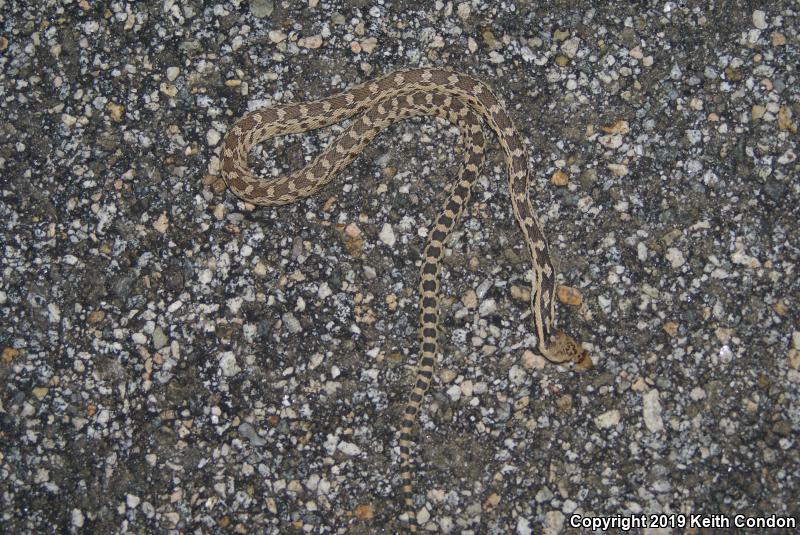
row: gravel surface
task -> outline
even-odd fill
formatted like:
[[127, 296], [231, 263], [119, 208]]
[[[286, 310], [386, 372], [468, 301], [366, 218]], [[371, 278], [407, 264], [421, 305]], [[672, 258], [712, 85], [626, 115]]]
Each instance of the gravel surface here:
[[[0, 2], [0, 270], [0, 523], [4, 532], [393, 533], [402, 527], [396, 430], [416, 363], [417, 279], [426, 232], [458, 168], [455, 129], [434, 120], [411, 120], [388, 128], [344, 173], [315, 197], [281, 208], [253, 208], [227, 193], [219, 174], [220, 138], [236, 118], [259, 106], [323, 97], [396, 68], [435, 65], [483, 78], [505, 101], [531, 152], [532, 192], [565, 290], [558, 321], [592, 352], [591, 370], [552, 365], [537, 355], [527, 300], [529, 260], [510, 208], [502, 159], [495, 141], [475, 197], [448, 250], [444, 271], [443, 352], [420, 421], [416, 482], [417, 518], [430, 532], [506, 534], [575, 532], [575, 519], [647, 517], [650, 533], [685, 532], [690, 517], [734, 521], [735, 515], [800, 518], [800, 325], [800, 235], [798, 31], [800, 8], [796, 2], [646, 2], [589, 9], [571, 1], [535, 8], [526, 3], [349, 1], [105, 2]], [[299, 168], [342, 130], [338, 127], [266, 143], [253, 153], [254, 166], [266, 174]]]

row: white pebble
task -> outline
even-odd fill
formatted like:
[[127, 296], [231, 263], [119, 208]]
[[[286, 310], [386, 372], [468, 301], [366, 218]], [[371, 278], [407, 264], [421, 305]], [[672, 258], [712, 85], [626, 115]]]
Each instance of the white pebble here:
[[329, 455], [332, 455], [335, 451], [339, 442], [338, 436], [332, 434], [328, 434], [326, 440], [323, 444], [323, 446]]
[[594, 418], [594, 422], [597, 427], [603, 429], [615, 426], [620, 422], [620, 412], [617, 410], [610, 410]]
[[221, 134], [213, 128], [207, 132], [206, 136], [207, 142], [210, 146], [214, 146], [218, 144], [221, 138]]
[[359, 455], [361, 452], [360, 448], [355, 444], [343, 441], [338, 443], [337, 449], [346, 455], [351, 456]]
[[503, 63], [505, 60], [504, 56], [496, 51], [493, 51], [495, 50], [489, 52], [489, 61], [495, 64]]
[[283, 321], [290, 333], [295, 334], [299, 333], [303, 329], [299, 321], [292, 313], [286, 313], [281, 316]]
[[385, 223], [382, 228], [379, 234], [379, 238], [382, 242], [391, 247], [395, 246], [396, 240], [391, 224]]
[[570, 58], [574, 58], [577, 53], [579, 47], [580, 41], [576, 36], [565, 41], [560, 47], [562, 51], [566, 56]]
[[237, 374], [240, 370], [237, 364], [236, 358], [233, 352], [228, 351], [228, 352], [223, 353], [219, 360], [219, 365], [222, 372], [224, 376], [229, 377]]
[[168, 230], [169, 224], [169, 220], [166, 214], [163, 212], [153, 224], [153, 228], [160, 233], [164, 234]]
[[704, 399], [706, 396], [706, 392], [700, 387], [696, 387], [691, 390], [691, 391], [689, 395], [692, 400], [697, 401]]
[[48, 311], [48, 318], [51, 323], [55, 323], [59, 322], [61, 317], [60, 314], [60, 309], [57, 304], [53, 303], [49, 303], [47, 307]]
[[206, 269], [202, 271], [201, 271], [199, 275], [198, 279], [201, 284], [206, 284], [210, 283], [213, 279], [213, 273], [210, 269]]
[[287, 38], [287, 34], [281, 31], [277, 30], [271, 30], [268, 34], [269, 39], [273, 43], [278, 43], [283, 41]]
[[561, 511], [553, 510], [554, 511], [549, 511], [545, 514], [545, 518], [542, 529], [542, 535], [554, 535], [563, 533], [565, 517]]
[[180, 73], [180, 69], [177, 67], [172, 66], [174, 67], [169, 67], [166, 72], [167, 78], [169, 81], [173, 81], [178, 77]]
[[424, 507], [417, 513], [416, 518], [417, 522], [419, 525], [423, 525], [427, 523], [430, 518], [430, 514], [428, 510]]
[[71, 513], [71, 517], [72, 525], [79, 528], [84, 525], [85, 517], [80, 509], [74, 508]]
[[667, 260], [669, 260], [673, 268], [678, 268], [684, 265], [685, 261], [685, 258], [683, 254], [679, 249], [675, 248], [668, 248], [666, 256]]
[[755, 10], [752, 14], [752, 20], [754, 27], [760, 30], [763, 30], [767, 28], [766, 15], [764, 11], [760, 10]]
[[317, 49], [321, 47], [323, 43], [322, 35], [315, 35], [312, 36], [301, 38], [297, 41], [297, 45], [302, 48]]
[[781, 157], [778, 158], [778, 163], [783, 165], [791, 163], [797, 159], [796, 155], [790, 147]]
[[330, 287], [326, 281], [320, 284], [317, 294], [319, 298], [323, 300], [332, 295], [332, 291]]
[[522, 384], [526, 380], [527, 374], [524, 369], [517, 365], [513, 365], [509, 370], [508, 375], [509, 379], [513, 384], [518, 385]]
[[648, 256], [648, 250], [646, 244], [643, 242], [639, 242], [637, 245], [637, 256], [640, 261], [646, 261]]
[[620, 147], [623, 143], [622, 135], [617, 134], [612, 135], [605, 135], [598, 138], [599, 143], [605, 147], [611, 149], [615, 149]]
[[521, 359], [522, 366], [527, 370], [541, 369], [545, 368], [546, 362], [543, 356], [535, 354], [535, 353], [529, 350], [523, 352]]
[[45, 483], [49, 481], [49, 471], [44, 468], [39, 468], [34, 476], [34, 482], [38, 484]]
[[494, 313], [497, 309], [496, 303], [494, 299], [487, 299], [482, 301], [479, 307], [479, 315], [484, 316]]
[[623, 164], [619, 164], [611, 163], [606, 165], [610, 172], [618, 177], [622, 177], [627, 175], [629, 171], [628, 167]]
[[448, 389], [446, 393], [453, 401], [458, 401], [460, 398], [462, 393], [461, 388], [457, 385], [453, 385], [448, 388]]
[[241, 307], [244, 302], [244, 298], [241, 296], [237, 296], [227, 300], [226, 305], [230, 311], [234, 314], [238, 313]]
[[652, 433], [658, 433], [664, 429], [661, 413], [662, 409], [659, 399], [659, 392], [654, 389], [647, 392], [643, 397], [643, 416], [646, 427]]
[[132, 494], [127, 494], [126, 497], [126, 502], [128, 506], [128, 507], [132, 509], [137, 507], [140, 503], [141, 499], [137, 496]]
[[141, 345], [145, 345], [147, 342], [147, 338], [144, 334], [140, 332], [137, 332], [132, 335], [132, 340], [137, 344]]

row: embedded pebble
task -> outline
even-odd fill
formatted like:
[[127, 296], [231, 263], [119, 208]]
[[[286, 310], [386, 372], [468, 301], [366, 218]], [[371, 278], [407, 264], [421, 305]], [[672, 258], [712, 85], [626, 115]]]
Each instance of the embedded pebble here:
[[657, 433], [663, 430], [664, 428], [661, 416], [661, 405], [659, 399], [659, 393], [657, 390], [653, 389], [644, 394], [643, 399], [643, 414], [644, 422], [648, 430], [652, 433]]
[[164, 347], [168, 344], [168, 339], [163, 331], [160, 326], [156, 326], [154, 330], [152, 335], [153, 345], [156, 350], [162, 349]]
[[323, 43], [323, 39], [321, 35], [312, 35], [314, 36], [304, 37], [299, 39], [297, 43], [299, 47], [304, 48], [312, 49], [316, 49], [321, 47]]
[[461, 397], [462, 393], [461, 389], [458, 385], [454, 385], [447, 389], [447, 395], [454, 401], [458, 401]]
[[360, 237], [361, 233], [360, 229], [356, 224], [350, 223], [345, 227], [344, 231], [347, 236], [351, 238], [356, 238]]
[[237, 363], [236, 357], [234, 353], [230, 352], [226, 352], [221, 355], [219, 361], [219, 365], [222, 372], [224, 376], [229, 377], [233, 376], [239, 373], [240, 369]]
[[527, 374], [524, 369], [514, 364], [510, 369], [508, 373], [509, 380], [514, 384], [518, 385], [524, 383], [527, 378]]
[[543, 369], [546, 365], [546, 360], [543, 356], [536, 354], [533, 351], [527, 350], [522, 354], [521, 363], [523, 367], [527, 370]]
[[377, 39], [374, 37], [370, 37], [359, 42], [360, 47], [366, 54], [370, 54], [374, 52], [377, 47], [378, 43]]
[[274, 5], [272, 0], [250, 0], [250, 10], [254, 17], [261, 19], [267, 18], [272, 14], [274, 9]]
[[481, 302], [478, 311], [481, 316], [486, 316], [494, 313], [497, 309], [497, 305], [495, 299], [486, 299]]
[[317, 293], [318, 297], [323, 300], [332, 295], [333, 293], [330, 287], [327, 282], [322, 282], [319, 286]]
[[565, 285], [559, 285], [557, 289], [557, 295], [559, 302], [572, 306], [580, 306], [583, 302], [583, 297], [579, 290]]
[[281, 318], [288, 331], [293, 334], [296, 334], [302, 331], [302, 326], [300, 322], [291, 312], [287, 312], [282, 315]]
[[474, 309], [477, 307], [478, 299], [476, 292], [473, 290], [468, 290], [462, 297], [461, 301], [464, 306], [468, 309]]
[[206, 140], [209, 145], [214, 146], [218, 144], [221, 139], [221, 134], [214, 129], [209, 129], [206, 134]]
[[153, 228], [157, 231], [162, 234], [166, 233], [169, 227], [169, 220], [166, 213], [161, 213], [153, 225]]
[[760, 10], [754, 10], [752, 14], [752, 18], [753, 26], [758, 29], [763, 30], [767, 28], [766, 15], [764, 11]]
[[383, 225], [381, 230], [379, 234], [379, 239], [384, 243], [390, 247], [394, 247], [396, 240], [395, 235], [392, 226], [387, 223]]
[[85, 517], [83, 513], [80, 509], [74, 508], [71, 512], [71, 522], [74, 527], [79, 528], [83, 527], [85, 521]]
[[693, 401], [698, 401], [703, 399], [707, 396], [705, 390], [700, 387], [696, 387], [691, 390], [690, 395], [689, 393], [690, 397]]
[[543, 535], [556, 535], [563, 532], [565, 517], [561, 511], [548, 511], [545, 515], [545, 519], [543, 529], [542, 531]]
[[533, 532], [529, 520], [524, 518], [520, 517], [516, 524], [516, 531], [517, 535], [531, 535]]
[[338, 443], [337, 449], [346, 455], [351, 456], [355, 456], [361, 454], [361, 449], [356, 445], [352, 443], [343, 441]]
[[239, 434], [248, 439], [253, 446], [258, 447], [267, 444], [267, 440], [259, 435], [255, 429], [250, 423], [245, 422], [239, 425], [238, 430]]
[[616, 426], [620, 421], [621, 416], [619, 411], [615, 409], [603, 413], [596, 417], [595, 417], [594, 421], [598, 428], [605, 429], [611, 427]]
[[267, 35], [272, 43], [279, 43], [285, 41], [287, 37], [287, 34], [279, 30], [270, 30]]
[[568, 176], [563, 170], [557, 169], [551, 177], [551, 183], [556, 186], [566, 186], [568, 183]]
[[678, 268], [684, 265], [686, 261], [682, 251], [676, 248], [669, 248], [666, 257], [670, 262], [673, 268]]
[[628, 166], [624, 164], [614, 163], [610, 163], [606, 166], [612, 174], [618, 177], [626, 176], [629, 172]]
[[562, 51], [567, 57], [571, 59], [575, 57], [577, 53], [580, 41], [576, 36], [565, 41], [560, 47]]

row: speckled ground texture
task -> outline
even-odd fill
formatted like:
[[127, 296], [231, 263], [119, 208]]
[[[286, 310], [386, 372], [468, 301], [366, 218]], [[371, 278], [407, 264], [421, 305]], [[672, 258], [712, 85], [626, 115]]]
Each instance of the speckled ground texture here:
[[[451, 242], [445, 259], [442, 352], [420, 421], [415, 498], [417, 518], [430, 533], [569, 533], [572, 515], [696, 514], [800, 516], [800, 332], [798, 134], [798, 3], [645, 2], [635, 10], [560, 2], [544, 8], [520, 2], [417, 3], [234, 1], [220, 3], [164, 2], [0, 2], [0, 217], [2, 233], [0, 304], [0, 523], [7, 532], [392, 533], [402, 529], [396, 430], [417, 361], [417, 275], [426, 233], [458, 168], [457, 130], [436, 120], [411, 120], [388, 128], [344, 173], [315, 197], [281, 208], [255, 208], [230, 195], [219, 175], [219, 150], [225, 130], [246, 111], [276, 103], [323, 97], [396, 68], [438, 65], [485, 79], [505, 101], [530, 151], [531, 191], [570, 302], [558, 304], [559, 323], [590, 350], [595, 366], [587, 371], [550, 364], [537, 354], [527, 298], [530, 261], [510, 209], [503, 163], [495, 142], [469, 210]], [[299, 168], [342, 130], [336, 128], [266, 143], [252, 154], [253, 165], [265, 176]]]

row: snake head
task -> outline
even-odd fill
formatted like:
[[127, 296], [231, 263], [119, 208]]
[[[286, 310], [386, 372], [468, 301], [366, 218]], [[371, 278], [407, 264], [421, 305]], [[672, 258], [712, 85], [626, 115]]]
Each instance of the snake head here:
[[583, 371], [590, 369], [593, 364], [589, 354], [578, 342], [562, 331], [557, 329], [552, 334], [547, 344], [541, 343], [540, 350], [545, 357], [552, 362], [557, 363], [561, 363], [571, 361], [575, 363], [577, 368]]

